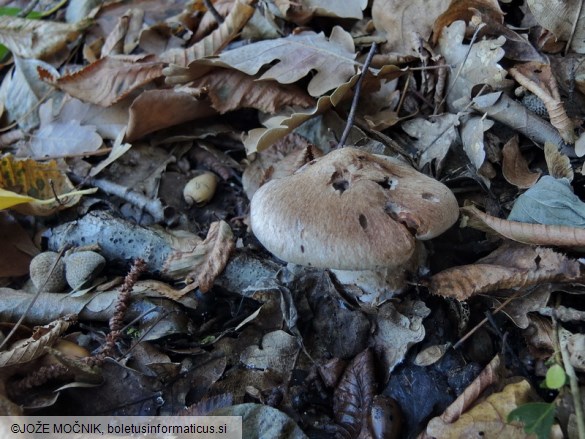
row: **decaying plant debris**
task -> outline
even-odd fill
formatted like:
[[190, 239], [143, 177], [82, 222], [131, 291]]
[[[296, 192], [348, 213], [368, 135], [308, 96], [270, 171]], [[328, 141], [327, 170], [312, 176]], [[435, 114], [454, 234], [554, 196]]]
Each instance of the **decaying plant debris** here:
[[565, 1], [561, 7], [542, 0], [401, 0], [131, 0], [123, 2], [6, 0], [0, 7], [0, 128], [0, 414], [242, 415], [245, 438], [354, 438], [547, 437], [585, 438], [585, 308], [583, 301], [585, 107], [584, 11], [579, 1]]

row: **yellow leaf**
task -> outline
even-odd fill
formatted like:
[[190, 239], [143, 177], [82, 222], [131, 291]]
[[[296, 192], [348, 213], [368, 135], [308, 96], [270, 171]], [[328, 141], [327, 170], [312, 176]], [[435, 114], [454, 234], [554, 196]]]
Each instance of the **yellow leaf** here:
[[62, 171], [58, 169], [57, 164], [54, 160], [47, 163], [39, 163], [31, 159], [18, 160], [8, 154], [0, 159], [0, 209], [13, 208], [21, 213], [42, 216], [50, 215], [58, 211], [75, 205], [83, 194], [92, 193], [98, 189], [91, 189], [80, 191], [73, 191], [74, 187]]
[[34, 200], [34, 198], [22, 195], [0, 188], [0, 210], [7, 209], [16, 205], [29, 202]]

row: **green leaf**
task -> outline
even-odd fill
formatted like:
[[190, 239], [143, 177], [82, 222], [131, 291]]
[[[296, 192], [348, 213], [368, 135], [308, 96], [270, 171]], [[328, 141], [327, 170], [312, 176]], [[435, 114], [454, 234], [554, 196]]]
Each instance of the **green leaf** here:
[[555, 410], [556, 407], [554, 403], [543, 403], [537, 402], [535, 403], [527, 403], [518, 407], [509, 413], [507, 418], [507, 422], [511, 422], [516, 420], [522, 422], [524, 425], [524, 431], [528, 434], [536, 434], [539, 439], [548, 439], [551, 431], [554, 420]]
[[545, 384], [547, 388], [552, 389], [559, 389], [565, 385], [566, 381], [566, 374], [562, 366], [558, 364], [554, 364], [554, 365], [550, 367], [547, 371], [545, 380]]

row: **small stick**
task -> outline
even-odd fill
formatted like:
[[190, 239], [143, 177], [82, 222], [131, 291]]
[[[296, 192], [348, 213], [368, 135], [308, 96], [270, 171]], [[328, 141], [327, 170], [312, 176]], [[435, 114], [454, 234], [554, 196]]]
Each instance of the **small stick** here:
[[[141, 193], [108, 180], [95, 178], [88, 178], [83, 181], [83, 183], [90, 186], [94, 186], [111, 195], [114, 195], [119, 197], [131, 204], [141, 209], [143, 209], [151, 215], [157, 223], [168, 221], [166, 210], [160, 199], [152, 199], [147, 197]], [[75, 176], [71, 176], [72, 180], [75, 180]]]
[[221, 24], [224, 22], [224, 18], [219, 14], [217, 10], [212, 3], [211, 0], [204, 0], [204, 3], [209, 12], [210, 12], [218, 23]]
[[[458, 341], [458, 342], [453, 345], [453, 349], [457, 349], [480, 328], [487, 323], [488, 319], [487, 317], [481, 321]], [[493, 314], [497, 314], [499, 312], [504, 308], [513, 300], [520, 294], [520, 290], [518, 290], [507, 299], [499, 306], [493, 311]]]
[[373, 42], [367, 57], [363, 66], [363, 69], [356, 85], [355, 90], [354, 96], [352, 102], [346, 126], [337, 146], [337, 148], [342, 148], [347, 140], [352, 126], [354, 122], [357, 105], [361, 91], [361, 87], [365, 76], [371, 63], [372, 59], [377, 48], [376, 42]]

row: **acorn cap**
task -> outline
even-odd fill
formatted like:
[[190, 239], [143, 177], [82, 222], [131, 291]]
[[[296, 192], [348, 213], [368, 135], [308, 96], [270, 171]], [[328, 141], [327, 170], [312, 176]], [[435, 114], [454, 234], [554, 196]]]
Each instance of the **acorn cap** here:
[[417, 171], [407, 164], [390, 157], [372, 154], [346, 146], [308, 163], [291, 176], [268, 182], [257, 191], [252, 199], [250, 219], [253, 232], [261, 243], [279, 259], [297, 264], [344, 270], [374, 270], [399, 266], [407, 262], [414, 252], [415, 239], [430, 239], [444, 232], [457, 220], [459, 211], [457, 201], [451, 191], [443, 184]]

